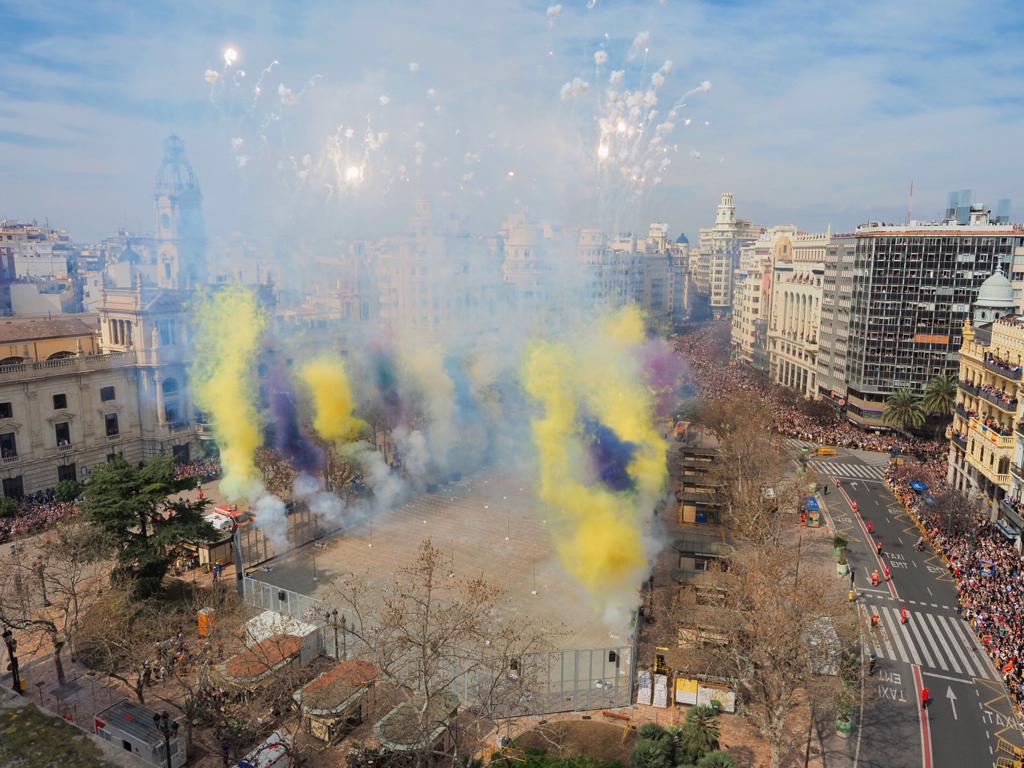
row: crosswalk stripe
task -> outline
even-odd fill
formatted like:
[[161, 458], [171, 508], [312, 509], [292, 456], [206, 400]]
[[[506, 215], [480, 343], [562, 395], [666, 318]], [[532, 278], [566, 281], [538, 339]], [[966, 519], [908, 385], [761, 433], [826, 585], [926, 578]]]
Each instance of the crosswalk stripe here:
[[888, 633], [893, 639], [894, 644], [899, 647], [901, 660], [908, 662], [913, 658], [913, 663], [920, 665], [921, 662], [909, 638], [904, 636], [900, 630], [898, 618], [893, 610], [891, 618], [889, 614], [890, 609], [884, 608], [878, 609]]
[[901, 629], [907, 632], [913, 637], [913, 643], [916, 649], [919, 650], [925, 660], [927, 667], [947, 669], [946, 665], [938, 664], [932, 659], [931, 650], [928, 643], [924, 639], [918, 626], [919, 622], [915, 621], [911, 618], [906, 624], [901, 624]]
[[947, 671], [951, 671], [952, 667], [950, 661], [943, 652], [939, 639], [933, 632], [926, 618], [928, 614], [923, 611], [915, 611], [910, 614], [908, 624], [916, 634], [921, 634], [922, 642], [927, 644], [931, 653], [937, 661], [937, 665]]
[[988, 679], [992, 679], [994, 675], [994, 671], [992, 665], [987, 656], [978, 652], [978, 646], [973, 635], [973, 630], [968, 626], [961, 619], [957, 618], [952, 623], [960, 638], [964, 645], [965, 652], [965, 656], [969, 657], [974, 666], [979, 672], [979, 676]]
[[941, 626], [943, 617], [937, 617], [933, 614], [927, 613], [922, 615], [931, 625], [937, 638], [945, 652], [945, 656], [953, 669], [957, 674], [961, 674], [961, 669], [955, 653], [948, 644], [946, 636]]

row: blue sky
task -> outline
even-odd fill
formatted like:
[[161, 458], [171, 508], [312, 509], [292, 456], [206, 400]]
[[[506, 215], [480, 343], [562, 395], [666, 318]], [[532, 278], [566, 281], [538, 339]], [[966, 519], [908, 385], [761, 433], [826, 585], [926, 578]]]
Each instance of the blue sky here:
[[[265, 227], [280, 235], [298, 229], [332, 237], [400, 230], [416, 194], [429, 193], [439, 209], [465, 219], [477, 232], [493, 231], [506, 213], [520, 208], [573, 225], [636, 227], [657, 219], [690, 233], [711, 222], [719, 193], [733, 191], [740, 214], [761, 223], [845, 230], [868, 218], [903, 218], [910, 179], [915, 183], [914, 215], [937, 214], [949, 189], [972, 187], [983, 202], [1011, 196], [1024, 219], [1019, 139], [1024, 133], [1024, 11], [1018, 3], [920, 2], [630, 2], [563, 0], [561, 13], [548, 17], [549, 2], [444, 0], [435, 2], [205, 3], [188, 0], [173, 3], [49, 2], [0, 4], [0, 217], [49, 219], [83, 240], [100, 237], [126, 223], [132, 230], [152, 230], [152, 188], [164, 136], [181, 134], [204, 189], [208, 227], [214, 234]], [[706, 79], [713, 90], [688, 99], [671, 135], [672, 162], [638, 202], [621, 203], [595, 166], [596, 120], [603, 112], [607, 71], [623, 67], [628, 84], [643, 84], [669, 58], [673, 71], [659, 96], [661, 119], [674, 98]], [[360, 182], [345, 189], [324, 182], [331, 160], [329, 135], [349, 126], [354, 137], [342, 140], [343, 171], [359, 156]], [[587, 93], [566, 102], [559, 89], [577, 76], [591, 84]], [[627, 59], [633, 37], [649, 31], [648, 55]], [[258, 74], [275, 59], [258, 99], [252, 93]], [[226, 68], [222, 56], [227, 45], [239, 50], [238, 62]], [[607, 50], [608, 65], [596, 71], [593, 53]], [[379, 147], [366, 149], [366, 130], [378, 134]], [[213, 89], [203, 78], [208, 68], [219, 75]]]

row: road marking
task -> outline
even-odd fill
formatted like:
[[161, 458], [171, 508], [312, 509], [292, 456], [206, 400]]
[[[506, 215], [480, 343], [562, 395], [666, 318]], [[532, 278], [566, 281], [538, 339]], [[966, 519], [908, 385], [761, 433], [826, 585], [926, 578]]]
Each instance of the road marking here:
[[937, 637], [946, 653], [946, 657], [953, 669], [957, 674], [961, 674], [961, 669], [956, 657], [957, 655], [947, 642], [946, 637], [939, 625], [940, 619], [932, 614], [928, 613], [923, 615], [926, 620], [931, 623]]
[[932, 677], [939, 678], [945, 680], [962, 683], [969, 685], [973, 685], [975, 681], [962, 678], [955, 677], [934, 672], [922, 670], [922, 675]]
[[[994, 675], [994, 669], [988, 659], [987, 655], [982, 654], [980, 658], [977, 652], [976, 638], [973, 634], [973, 630], [966, 626], [958, 619], [950, 622], [953, 626], [964, 643], [965, 651], [965, 657], [969, 659], [980, 673], [981, 678], [993, 679]], [[965, 660], [965, 668], [968, 668], [966, 662]]]
[[932, 764], [932, 751], [930, 731], [930, 727], [927, 709], [919, 703], [923, 687], [923, 681], [919, 666], [915, 665], [912, 668], [914, 676], [918, 711], [919, 717], [922, 754], [922, 768], [931, 768]]
[[[933, 594], [930, 588], [931, 587], [926, 587], [927, 590], [930, 596], [934, 595]], [[916, 566], [916, 563], [915, 564]]]
[[[898, 616], [894, 610], [886, 608], [880, 608], [879, 613], [895, 645], [899, 648], [901, 657], [919, 665], [921, 662], [908, 636], [904, 636], [900, 629]], [[892, 611], [892, 617], [889, 616], [888, 611]]]
[[913, 637], [913, 645], [923, 656], [928, 667], [939, 668], [943, 668], [933, 661], [928, 643], [924, 640], [915, 620], [911, 618], [905, 623], [900, 624], [901, 630]]
[[958, 720], [958, 717], [956, 707], [956, 696], [951, 687], [952, 686], [947, 686], [946, 698], [949, 702], [952, 709], [954, 720]]

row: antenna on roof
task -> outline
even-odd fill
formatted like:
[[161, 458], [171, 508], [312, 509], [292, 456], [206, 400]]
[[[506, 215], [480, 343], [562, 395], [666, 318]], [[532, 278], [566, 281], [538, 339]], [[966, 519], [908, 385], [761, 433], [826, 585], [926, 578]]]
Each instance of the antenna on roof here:
[[911, 179], [909, 189], [908, 202], [906, 218], [906, 225], [910, 225], [912, 214], [912, 202], [913, 198], [914, 184], [913, 179]]

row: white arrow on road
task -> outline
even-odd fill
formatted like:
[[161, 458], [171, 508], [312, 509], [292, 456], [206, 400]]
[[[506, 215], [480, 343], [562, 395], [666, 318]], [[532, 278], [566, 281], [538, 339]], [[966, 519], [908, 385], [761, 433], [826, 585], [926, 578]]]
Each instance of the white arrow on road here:
[[958, 720], [955, 703], [957, 698], [951, 687], [952, 686], [947, 686], [947, 692], [946, 697], [950, 702], [953, 714], [954, 720]]

